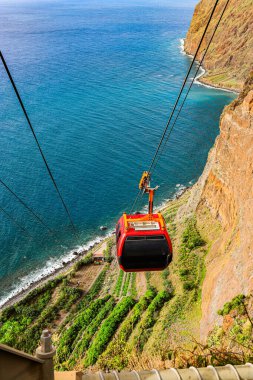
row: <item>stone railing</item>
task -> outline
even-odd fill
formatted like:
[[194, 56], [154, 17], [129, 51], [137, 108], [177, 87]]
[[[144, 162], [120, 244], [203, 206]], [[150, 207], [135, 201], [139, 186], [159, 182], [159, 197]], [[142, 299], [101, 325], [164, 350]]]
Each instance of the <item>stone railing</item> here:
[[218, 367], [209, 366], [204, 368], [191, 367], [186, 369], [176, 369], [174, 368], [162, 370], [157, 370], [155, 369], [147, 371], [144, 370], [140, 371], [124, 371], [120, 372], [114, 371], [107, 372], [87, 373], [82, 375], [82, 380], [253, 380], [253, 364], [248, 363], [244, 365], [235, 365], [235, 366], [228, 364], [226, 366]]
[[26, 354], [22, 352], [9, 347], [5, 345], [0, 344], [0, 380], [54, 380], [53, 357], [55, 353], [55, 349], [51, 344], [51, 336], [48, 330], [43, 330], [41, 338], [41, 344], [36, 351], [36, 357]]

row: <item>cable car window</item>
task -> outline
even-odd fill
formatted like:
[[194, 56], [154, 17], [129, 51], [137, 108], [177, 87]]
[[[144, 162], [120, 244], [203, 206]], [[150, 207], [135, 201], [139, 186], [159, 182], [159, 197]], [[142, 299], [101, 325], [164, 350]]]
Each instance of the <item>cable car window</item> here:
[[164, 236], [160, 235], [143, 236], [127, 237], [126, 241], [125, 241], [123, 250], [121, 260], [122, 265], [127, 269], [149, 268], [154, 268], [161, 269], [165, 268], [168, 264], [168, 256], [170, 255], [168, 243]]
[[158, 235], [153, 235], [155, 236], [131, 236], [127, 237], [127, 241], [144, 240], [165, 240], [165, 237], [161, 235], [162, 236]]

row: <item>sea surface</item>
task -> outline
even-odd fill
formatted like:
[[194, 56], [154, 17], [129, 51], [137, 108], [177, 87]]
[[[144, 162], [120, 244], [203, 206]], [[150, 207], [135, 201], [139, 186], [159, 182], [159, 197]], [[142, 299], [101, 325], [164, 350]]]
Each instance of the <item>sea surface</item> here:
[[[91, 0], [69, 1], [16, 3], [0, 2], [0, 46], [19, 90], [50, 167], [80, 235], [79, 241], [73, 236], [67, 216], [51, 182], [3, 67], [0, 64], [0, 151], [1, 157], [0, 178], [42, 218], [56, 232], [51, 236], [14, 197], [0, 185], [0, 205], [15, 221], [0, 211], [1, 234], [0, 239], [0, 305], [23, 288], [61, 266], [73, 257], [73, 251], [86, 247], [102, 238], [106, 233], [100, 231], [99, 226], [105, 225], [112, 231], [117, 220], [123, 211], [129, 211], [138, 192], [138, 183], [142, 172], [148, 168], [191, 59], [183, 53], [181, 39], [185, 37], [193, 12], [192, 8], [171, 8], [154, 4], [135, 6], [120, 1], [112, 7], [109, 2], [95, 3]], [[181, 189], [194, 183], [203, 171], [209, 150], [219, 132], [219, 118], [224, 106], [234, 99], [234, 94], [195, 84], [153, 176], [153, 185], [160, 185], [155, 202], [157, 206], [173, 196]], [[141, 210], [148, 200], [144, 197], [136, 207]], [[25, 234], [14, 221], [27, 230]]]

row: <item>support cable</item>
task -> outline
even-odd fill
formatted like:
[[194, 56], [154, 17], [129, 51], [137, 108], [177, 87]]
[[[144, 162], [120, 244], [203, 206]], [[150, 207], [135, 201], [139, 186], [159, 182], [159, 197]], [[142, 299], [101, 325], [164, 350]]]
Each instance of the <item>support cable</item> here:
[[[43, 220], [37, 213], [14, 192], [2, 179], [0, 179], [0, 183], [17, 199], [19, 203], [20, 203], [33, 215], [34, 219], [48, 230], [51, 235], [55, 235], [55, 233]], [[58, 238], [57, 240], [59, 241]]]
[[130, 212], [131, 215], [133, 211], [135, 207], [135, 206], [137, 203], [140, 196], [142, 192], [142, 190], [139, 190], [139, 191], [132, 205]]
[[206, 34], [208, 28], [212, 19], [214, 13], [219, 2], [219, 0], [216, 0], [212, 10], [205, 28], [193, 58], [183, 82], [175, 103], [171, 112], [170, 116], [163, 133], [154, 155], [151, 162], [148, 172], [151, 172], [153, 165], [161, 146], [164, 139], [169, 126], [172, 118], [174, 114], [181, 96], [186, 84], [192, 68], [194, 64], [202, 43]]
[[172, 125], [171, 129], [170, 129], [162, 148], [158, 155], [155, 164], [154, 162], [152, 173], [153, 173], [156, 167], [158, 162], [162, 155], [166, 147], [166, 145], [168, 141], [176, 123], [189, 94], [190, 91], [194, 83], [196, 78], [205, 58], [208, 51], [221, 21], [230, 1], [231, 0], [227, 0], [222, 12], [213, 32], [208, 44], [203, 55], [201, 59], [198, 63], [197, 69], [188, 89], [187, 94], [186, 92], [185, 96]]
[[11, 220], [13, 224], [17, 226], [22, 232], [25, 235], [32, 239], [33, 239], [32, 235], [30, 235], [30, 234], [26, 228], [24, 227], [13, 218], [5, 209], [0, 206], [0, 211], [2, 211], [2, 212], [7, 218]]
[[[215, 11], [220, 0], [216, 0], [204, 30], [191, 63], [189, 67], [178, 95], [176, 101], [174, 105], [163, 133], [151, 162], [148, 172], [151, 174], [152, 170], [158, 154], [162, 145], [164, 139], [178, 105], [180, 99], [182, 94], [185, 87], [191, 71], [194, 64], [202, 43], [206, 34], [208, 28], [210, 24], [213, 17]], [[136, 204], [140, 195], [140, 192], [139, 192], [134, 202], [134, 204]]]
[[76, 237], [79, 238], [77, 229], [74, 224], [71, 216], [67, 206], [60, 191], [52, 173], [39, 142], [36, 134], [30, 120], [20, 95], [13, 79], [6, 62], [3, 55], [1, 51], [0, 52], [0, 58], [2, 62], [10, 81], [17, 97], [24, 114], [32, 133], [41, 156], [45, 164], [48, 173], [54, 186], [57, 193], [65, 210], [69, 220], [72, 227], [73, 232]]

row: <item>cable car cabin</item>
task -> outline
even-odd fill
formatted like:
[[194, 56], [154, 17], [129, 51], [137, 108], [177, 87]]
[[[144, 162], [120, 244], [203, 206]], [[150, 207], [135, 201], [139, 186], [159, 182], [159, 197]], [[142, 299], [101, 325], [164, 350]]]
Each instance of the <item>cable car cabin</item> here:
[[172, 259], [172, 247], [169, 235], [166, 229], [166, 225], [163, 216], [159, 213], [155, 214], [146, 214], [128, 215], [124, 214], [119, 220], [116, 227], [117, 256], [120, 268], [127, 272], [150, 271], [157, 271], [165, 269], [168, 266]]

